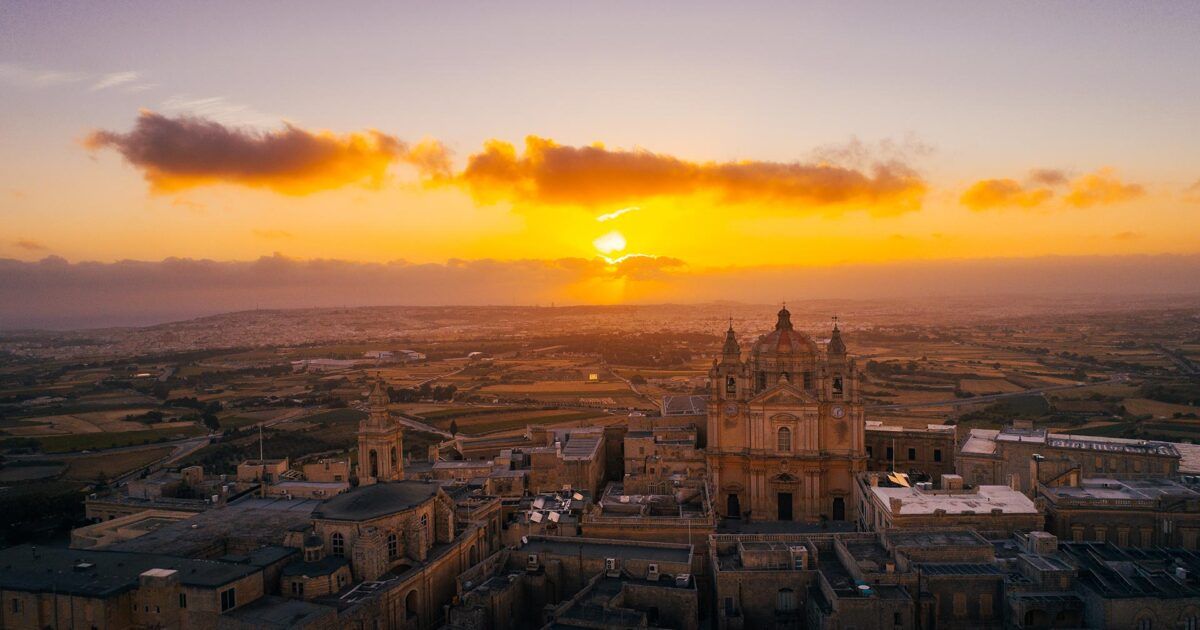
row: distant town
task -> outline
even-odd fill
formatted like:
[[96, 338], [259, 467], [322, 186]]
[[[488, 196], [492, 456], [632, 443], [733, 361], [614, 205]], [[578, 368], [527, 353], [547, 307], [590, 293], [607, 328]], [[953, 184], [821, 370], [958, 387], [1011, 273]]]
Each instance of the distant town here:
[[0, 331], [0, 628], [446, 628], [459, 630], [559, 628], [1198, 628], [1200, 614], [1200, 302], [1193, 298], [1003, 298], [576, 307], [385, 307], [247, 311], [140, 328]]

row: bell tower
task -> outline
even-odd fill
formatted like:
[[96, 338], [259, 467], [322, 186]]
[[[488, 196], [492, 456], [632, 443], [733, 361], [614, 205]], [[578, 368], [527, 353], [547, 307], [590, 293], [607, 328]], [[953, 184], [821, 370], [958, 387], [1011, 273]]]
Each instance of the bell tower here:
[[390, 400], [381, 380], [376, 380], [368, 399], [368, 416], [360, 422], [358, 433], [358, 476], [360, 485], [368, 485], [380, 481], [395, 481], [404, 479], [403, 460], [403, 427], [391, 418], [387, 408]]

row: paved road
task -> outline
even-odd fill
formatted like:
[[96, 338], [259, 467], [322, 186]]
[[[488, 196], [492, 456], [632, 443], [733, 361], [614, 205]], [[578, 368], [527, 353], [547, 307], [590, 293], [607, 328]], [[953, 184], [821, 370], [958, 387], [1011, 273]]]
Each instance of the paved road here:
[[1103, 385], [1122, 383], [1128, 380], [1126, 376], [1121, 375], [1105, 381], [1093, 382], [1082, 382], [1069, 385], [1054, 386], [1006, 393], [977, 396], [966, 398], [956, 398], [930, 402], [886, 405], [867, 405], [866, 410], [898, 410], [929, 407], [954, 406], [968, 405], [1036, 394]]

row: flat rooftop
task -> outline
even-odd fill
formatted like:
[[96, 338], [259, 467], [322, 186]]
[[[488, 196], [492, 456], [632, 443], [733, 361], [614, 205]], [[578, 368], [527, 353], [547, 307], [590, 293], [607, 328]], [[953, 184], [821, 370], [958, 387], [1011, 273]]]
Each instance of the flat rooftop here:
[[187, 556], [204, 554], [216, 543], [224, 539], [235, 539], [247, 542], [247, 546], [258, 546], [282, 543], [284, 535], [294, 527], [310, 527], [312, 511], [321, 503], [315, 500], [290, 500], [280, 497], [270, 498], [246, 497], [221, 507], [208, 510], [186, 519], [162, 526], [134, 539], [114, 543], [109, 549], [124, 551], [173, 554]]
[[[1181, 457], [1181, 453], [1176, 444], [1167, 442], [1093, 436], [1084, 436], [1054, 433], [1049, 433], [1044, 429], [1021, 429], [1007, 428], [1002, 430], [972, 429], [964, 443], [960, 452], [970, 454], [995, 454], [998, 442], [1013, 442], [1043, 444], [1048, 448], [1118, 454], [1135, 454], [1168, 457]], [[1200, 452], [1192, 453], [1197, 459], [1197, 468], [1200, 469]]]
[[916, 433], [948, 433], [952, 434], [956, 432], [956, 426], [952, 425], [936, 424], [928, 424], [924, 427], [909, 427], [885, 424], [881, 421], [875, 420], [869, 420], [865, 422], [865, 430], [875, 432], [886, 432], [903, 433], [907, 432]]
[[[1032, 500], [1022, 493], [1007, 486], [995, 485], [976, 486], [975, 491], [944, 491], [940, 490], [924, 491], [914, 487], [870, 487], [871, 491], [885, 510], [898, 515], [921, 515], [932, 514], [938, 510], [944, 510], [946, 514], [964, 515], [969, 514], [987, 514], [996, 509], [1000, 510], [1005, 514], [1037, 514], [1038, 510]], [[898, 499], [902, 502], [898, 511], [893, 510], [890, 503], [892, 499]]]
[[1155, 478], [1131, 480], [1120, 480], [1108, 478], [1083, 478], [1080, 487], [1045, 487], [1042, 491], [1051, 497], [1101, 501], [1105, 500], [1144, 501], [1153, 502], [1165, 497], [1173, 497], [1187, 499], [1200, 499], [1200, 493], [1192, 488], [1170, 479], [1162, 478]]
[[253, 564], [183, 558], [159, 554], [98, 550], [80, 550], [22, 545], [0, 550], [0, 589], [30, 592], [51, 592], [89, 597], [110, 597], [137, 588], [141, 574], [156, 569], [177, 571], [181, 583], [188, 586], [215, 588], [259, 571], [261, 567]]
[[972, 530], [953, 530], [931, 531], [905, 530], [893, 530], [885, 534], [886, 540], [895, 547], [923, 547], [968, 546], [990, 546], [989, 542], [981, 537]]
[[566, 556], [576, 556], [583, 555], [595, 558], [608, 558], [635, 559], [664, 562], [689, 563], [691, 555], [690, 547], [685, 545], [653, 545], [630, 542], [597, 539], [571, 538], [530, 537], [529, 542], [518, 549], [519, 553], [550, 553]]

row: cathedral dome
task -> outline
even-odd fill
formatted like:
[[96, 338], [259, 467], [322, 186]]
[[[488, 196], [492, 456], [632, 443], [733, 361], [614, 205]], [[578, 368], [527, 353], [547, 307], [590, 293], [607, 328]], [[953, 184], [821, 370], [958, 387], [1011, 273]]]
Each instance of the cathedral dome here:
[[778, 313], [778, 319], [774, 330], [759, 338], [752, 347], [750, 354], [754, 357], [770, 356], [799, 357], [807, 355], [815, 356], [817, 352], [817, 345], [808, 335], [800, 331], [795, 330], [790, 320], [790, 312], [784, 307]]

